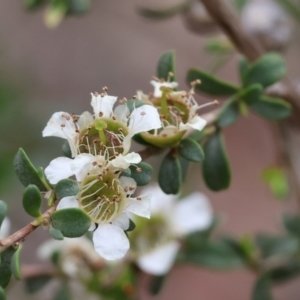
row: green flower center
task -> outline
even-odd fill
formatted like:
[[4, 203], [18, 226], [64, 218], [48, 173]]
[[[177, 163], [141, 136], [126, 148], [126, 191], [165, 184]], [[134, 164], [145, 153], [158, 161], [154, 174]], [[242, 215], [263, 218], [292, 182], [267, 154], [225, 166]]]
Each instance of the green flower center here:
[[89, 216], [93, 222], [98, 223], [107, 223], [112, 221], [118, 217], [123, 211], [126, 198], [126, 192], [123, 187], [122, 187], [117, 174], [107, 173], [108, 174], [96, 175], [89, 175], [82, 181], [79, 194], [79, 203], [81, 207]]
[[80, 132], [79, 141], [79, 153], [90, 153], [94, 155], [102, 155], [108, 160], [114, 157], [115, 153], [123, 153], [123, 141], [125, 137], [128, 133], [127, 127], [122, 123], [115, 120], [111, 118], [101, 118], [95, 120], [88, 128], [84, 129]]

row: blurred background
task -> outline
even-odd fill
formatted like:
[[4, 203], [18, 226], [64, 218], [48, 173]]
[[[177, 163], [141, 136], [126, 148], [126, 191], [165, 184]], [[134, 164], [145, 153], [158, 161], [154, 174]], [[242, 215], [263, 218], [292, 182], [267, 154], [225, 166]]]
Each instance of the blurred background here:
[[[152, 91], [149, 81], [156, 71], [157, 60], [165, 50], [176, 49], [177, 80], [181, 89], [189, 89], [185, 79], [188, 68], [193, 67], [208, 69], [211, 57], [203, 48], [206, 37], [198, 35], [188, 30], [182, 16], [178, 15], [167, 20], [155, 22], [141, 17], [135, 10], [135, 2], [114, 0], [106, 1], [92, 1], [89, 12], [83, 16], [66, 18], [56, 29], [48, 29], [43, 23], [43, 11], [27, 12], [20, 1], [2, 0], [0, 4], [0, 132], [2, 144], [0, 146], [0, 198], [6, 201], [9, 207], [9, 216], [12, 222], [12, 232], [29, 223], [30, 219], [20, 206], [23, 189], [13, 172], [12, 160], [19, 147], [23, 147], [36, 166], [46, 167], [50, 160], [61, 155], [61, 140], [54, 138], [42, 138], [41, 132], [52, 114], [57, 111], [65, 111], [78, 114], [90, 108], [90, 92], [100, 90], [104, 86], [108, 86], [110, 95], [129, 98], [139, 89], [147, 93]], [[188, 173], [185, 190], [198, 190], [207, 194], [211, 201], [216, 214], [222, 216], [223, 222], [220, 230], [240, 236], [257, 232], [279, 232], [281, 213], [296, 209], [295, 201], [276, 201], [260, 178], [261, 170], [275, 163], [278, 155], [277, 137], [271, 122], [266, 121], [255, 115], [250, 115], [225, 130], [226, 143], [232, 169], [232, 183], [229, 190], [217, 193], [208, 191], [202, 181], [199, 166], [194, 164]], [[173, 269], [161, 294], [154, 299], [193, 300], [199, 299], [208, 300], [231, 299], [249, 300], [255, 276], [245, 270], [217, 272], [180, 264]], [[37, 260], [33, 254], [38, 244], [49, 237], [40, 227], [25, 243], [22, 255], [23, 264], [33, 263]], [[299, 31], [294, 30], [292, 44], [286, 53], [290, 78], [299, 76]], [[293, 300], [299, 299], [299, 279], [275, 288], [275, 298]], [[234, 54], [226, 65], [218, 72], [218, 76], [237, 83], [237, 54]], [[19, 298], [22, 292], [22, 283], [12, 283], [7, 298], [13, 300]], [[150, 278], [145, 274], [140, 281], [140, 299], [153, 299], [144, 288]], [[49, 299], [40, 293], [33, 296], [22, 295], [22, 299]], [[201, 104], [208, 100], [202, 95], [196, 95], [196, 100]], [[149, 160], [154, 166], [159, 164], [160, 156]], [[168, 0], [159, 2], [173, 3], [177, 1]]]

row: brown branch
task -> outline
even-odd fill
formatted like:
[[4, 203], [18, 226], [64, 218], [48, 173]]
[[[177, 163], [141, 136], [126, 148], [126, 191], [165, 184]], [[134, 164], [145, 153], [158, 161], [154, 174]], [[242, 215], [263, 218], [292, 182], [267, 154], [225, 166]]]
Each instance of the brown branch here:
[[[16, 244], [24, 241], [26, 237], [42, 224], [38, 225], [33, 225], [30, 223], [10, 236], [0, 241], [0, 253], [6, 249], [11, 246], [15, 246]], [[55, 205], [50, 208], [42, 215], [43, 219], [45, 219], [49, 218], [50, 214], [56, 210], [56, 205]]]

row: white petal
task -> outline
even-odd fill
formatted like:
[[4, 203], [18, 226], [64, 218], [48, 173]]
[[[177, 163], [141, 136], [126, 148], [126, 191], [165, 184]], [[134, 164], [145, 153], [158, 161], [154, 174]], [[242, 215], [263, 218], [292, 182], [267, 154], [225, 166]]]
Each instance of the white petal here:
[[108, 260], [115, 260], [124, 257], [130, 246], [129, 241], [126, 235], [123, 230], [119, 227], [111, 224], [99, 224], [98, 228], [94, 231], [93, 238], [94, 246], [97, 253], [104, 258]]
[[124, 230], [127, 230], [128, 229], [130, 225], [130, 221], [128, 215], [126, 213], [122, 213], [119, 217], [112, 222], [112, 224], [119, 227]]
[[2, 223], [0, 230], [0, 239], [4, 239], [4, 238], [8, 237], [10, 230], [11, 223], [9, 219], [6, 217], [5, 217]]
[[123, 176], [119, 178], [121, 185], [126, 192], [127, 195], [131, 195], [135, 192], [137, 185], [135, 180], [129, 177]]
[[117, 168], [126, 169], [132, 164], [136, 164], [142, 161], [141, 157], [138, 153], [132, 152], [125, 156], [121, 154], [120, 154], [114, 159], [111, 162], [112, 165]]
[[96, 228], [96, 224], [95, 223], [91, 223], [90, 227], [89, 227], [88, 231], [94, 231]]
[[118, 97], [106, 95], [103, 97], [100, 95], [95, 96], [92, 92], [92, 97], [91, 104], [94, 110], [95, 116], [97, 118], [101, 116], [106, 117], [110, 117], [113, 111], [113, 107]]
[[157, 110], [154, 106], [148, 105], [143, 105], [133, 110], [130, 116], [129, 125], [129, 134], [131, 137], [136, 134], [142, 132], [146, 132], [150, 130], [155, 129], [161, 128], [161, 123], [159, 115]]
[[58, 204], [56, 210], [58, 210], [70, 208], [79, 208], [79, 205], [76, 197], [74, 196], [69, 196], [62, 198]]
[[71, 116], [71, 115], [65, 112], [57, 112], [52, 115], [52, 116], [48, 122], [42, 133], [44, 138], [45, 137], [50, 136], [54, 136], [66, 139], [72, 139], [77, 135], [76, 131], [76, 127], [72, 117]]
[[138, 260], [138, 264], [141, 269], [146, 272], [150, 274], [157, 275], [163, 275], [167, 273], [171, 268], [173, 264], [180, 246], [180, 244], [176, 241], [172, 241], [142, 256]]
[[86, 111], [87, 112], [82, 113], [79, 118], [77, 123], [80, 129], [83, 129], [87, 127], [92, 123], [93, 123], [93, 119], [94, 121], [92, 114], [90, 112]]
[[71, 164], [74, 160], [66, 157], [58, 157], [50, 162], [50, 164], [46, 167], [45, 172], [45, 174], [47, 178], [51, 184], [55, 184], [59, 181], [63, 179], [67, 178], [73, 175], [74, 173], [71, 169]]
[[162, 87], [168, 87], [172, 89], [176, 88], [178, 85], [178, 83], [176, 82], [161, 82], [153, 80], [149, 82], [154, 86], [154, 94], [153, 92], [154, 97], [158, 98], [162, 96], [162, 91], [159, 89]]
[[91, 155], [93, 154], [84, 153], [83, 154], [79, 154], [79, 155], [75, 157], [71, 164], [71, 169], [73, 173], [74, 175], [75, 173], [76, 178], [80, 183], [85, 177], [93, 168], [93, 162], [97, 161], [96, 160], [95, 156]]
[[123, 123], [127, 124], [128, 120], [128, 116], [130, 115], [130, 112], [126, 104], [124, 104], [116, 107], [114, 111], [114, 115], [115, 115], [117, 120]]
[[194, 231], [206, 229], [211, 223], [213, 219], [213, 211], [209, 201], [207, 197], [203, 194], [198, 192], [194, 192], [185, 198], [179, 201], [176, 206], [172, 215], [173, 222], [176, 227], [178, 234], [182, 235], [190, 233]]
[[165, 215], [169, 215], [169, 213], [171, 209], [174, 205], [174, 203], [177, 197], [173, 195], [166, 195], [157, 184], [151, 184], [142, 190], [143, 194], [151, 194], [152, 196], [151, 201], [151, 205], [150, 210], [152, 215], [156, 214]]
[[125, 210], [133, 213], [139, 216], [143, 217], [150, 218], [151, 213], [150, 212], [150, 206], [151, 200], [150, 202], [152, 195], [146, 195], [140, 196], [136, 198], [129, 198], [128, 201], [128, 205]]
[[190, 129], [193, 129], [201, 131], [206, 125], [207, 123], [208, 122], [199, 116], [197, 115], [193, 117], [189, 122], [185, 124], [181, 122], [179, 126], [179, 130], [182, 131]]

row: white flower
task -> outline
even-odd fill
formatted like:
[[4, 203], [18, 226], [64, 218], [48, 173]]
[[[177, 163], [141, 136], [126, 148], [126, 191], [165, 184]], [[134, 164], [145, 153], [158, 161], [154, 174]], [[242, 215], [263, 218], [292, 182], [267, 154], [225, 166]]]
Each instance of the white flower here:
[[162, 243], [154, 246], [154, 248], [149, 247], [150, 251], [144, 251], [138, 256], [137, 263], [142, 270], [153, 275], [162, 275], [168, 272], [171, 268], [173, 264], [180, 246], [178, 239], [183, 236], [192, 232], [205, 229], [211, 224], [213, 217], [213, 213], [209, 201], [204, 194], [197, 192], [191, 194], [177, 202], [176, 201], [176, 197], [164, 194], [158, 186], [152, 186], [148, 188], [153, 194], [151, 204], [151, 219], [160, 218], [164, 220], [163, 228], [161, 228], [161, 234], [166, 236], [162, 239]]
[[141, 157], [138, 153], [132, 152], [128, 154], [124, 156], [125, 155], [120, 154], [114, 159], [109, 162], [115, 167], [121, 169], [126, 169], [132, 164], [136, 164], [142, 161]]
[[133, 110], [129, 118], [128, 130], [128, 134], [123, 141], [124, 153], [127, 153], [129, 150], [132, 137], [136, 134], [144, 132], [147, 132], [154, 129], [158, 129], [162, 127], [162, 124], [157, 110], [154, 106], [148, 105], [143, 105]]
[[71, 277], [81, 276], [89, 271], [90, 266], [94, 264], [105, 264], [94, 249], [92, 242], [88, 239], [84, 236], [75, 239], [65, 238], [61, 241], [55, 240], [49, 240], [43, 243], [37, 250], [37, 254], [40, 259], [45, 260], [51, 260], [52, 255], [56, 253], [60, 253], [59, 259], [59, 263], [64, 273]]
[[173, 81], [173, 82], [166, 81], [160, 82], [162, 81], [151, 80], [150, 82], [154, 87], [154, 94], [153, 92], [154, 97], [158, 98], [162, 96], [161, 86], [162, 87], [167, 87], [173, 89], [178, 87], [178, 83]]
[[103, 117], [110, 117], [113, 112], [113, 107], [116, 101], [117, 101], [117, 97], [113, 96], [110, 96], [106, 94], [97, 94], [91, 93], [92, 96], [91, 105], [93, 107], [95, 115], [96, 118]]
[[[127, 194], [127, 198], [120, 200], [124, 202], [122, 211], [116, 218], [112, 218], [106, 221], [99, 222], [96, 226], [91, 226], [90, 230], [94, 230], [93, 237], [94, 246], [96, 251], [99, 255], [107, 260], [114, 260], [122, 258], [126, 253], [131, 245], [124, 231], [128, 229], [130, 224], [128, 213], [133, 213], [139, 216], [150, 218], [150, 200], [151, 196], [149, 195], [140, 196], [135, 198], [131, 197], [136, 188], [136, 183], [132, 178], [124, 177], [120, 177], [120, 185]], [[57, 207], [57, 210], [68, 208], [83, 208], [75, 196], [62, 198]], [[101, 218], [105, 215], [106, 211], [103, 211]]]
[[0, 240], [5, 238], [9, 235], [11, 224], [10, 219], [9, 221], [8, 217], [5, 217], [2, 223], [0, 230]]

